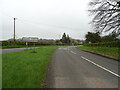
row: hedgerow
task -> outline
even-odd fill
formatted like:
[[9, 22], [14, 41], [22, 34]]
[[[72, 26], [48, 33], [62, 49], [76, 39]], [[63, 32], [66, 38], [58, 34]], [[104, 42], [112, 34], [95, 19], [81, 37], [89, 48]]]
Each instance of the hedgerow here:
[[120, 47], [120, 41], [112, 41], [110, 42], [101, 42], [95, 43], [91, 43], [87, 44], [89, 43], [85, 44], [85, 46], [100, 46], [104, 47], [102, 46], [107, 47]]

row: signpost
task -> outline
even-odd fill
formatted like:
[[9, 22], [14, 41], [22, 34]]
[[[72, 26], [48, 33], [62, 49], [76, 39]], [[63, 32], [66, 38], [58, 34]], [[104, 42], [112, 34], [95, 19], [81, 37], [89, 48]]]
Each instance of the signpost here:
[[27, 47], [29, 42], [33, 43], [34, 50], [33, 53], [37, 53], [35, 51], [35, 43], [39, 41], [40, 40], [36, 37], [24, 37], [23, 36], [22, 41], [26, 42], [26, 45]]
[[29, 42], [38, 42], [39, 39], [36, 37], [24, 37], [23, 36], [22, 41]]

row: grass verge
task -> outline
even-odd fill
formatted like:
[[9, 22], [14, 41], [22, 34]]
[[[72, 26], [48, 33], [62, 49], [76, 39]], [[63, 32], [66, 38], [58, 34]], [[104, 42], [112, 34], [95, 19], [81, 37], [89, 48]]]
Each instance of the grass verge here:
[[52, 54], [57, 47], [58, 46], [45, 46], [47, 47], [41, 48], [36, 49], [34, 50], [38, 53], [33, 53], [32, 54], [33, 50], [26, 50], [18, 52], [9, 53], [7, 54], [3, 54], [2, 59], [3, 57], [3, 75], [2, 82], [3, 88], [42, 88], [44, 86], [44, 82], [46, 75], [47, 70], [49, 62], [51, 58]]
[[116, 59], [118, 59], [119, 55], [118, 51], [119, 53], [119, 48], [117, 47], [99, 47], [85, 46], [78, 46], [77, 48], [84, 50], [87, 50], [92, 51], [96, 53], [97, 53], [108, 56], [112, 57]]

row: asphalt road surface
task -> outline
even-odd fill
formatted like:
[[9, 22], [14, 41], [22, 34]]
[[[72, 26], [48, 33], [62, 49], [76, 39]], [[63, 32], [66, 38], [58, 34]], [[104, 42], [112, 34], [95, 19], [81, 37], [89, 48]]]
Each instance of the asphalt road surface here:
[[37, 47], [29, 47], [27, 48], [16, 48], [4, 49], [0, 49], [0, 53], [4, 53], [2, 54], [7, 53], [15, 52], [27, 49], [39, 48]]
[[110, 59], [97, 55], [90, 53], [82, 51], [72, 46], [73, 47], [61, 47], [57, 49], [53, 56], [53, 59], [50, 64], [47, 76], [46, 83], [47, 84], [46, 87], [49, 88], [118, 88], [118, 78], [120, 77], [118, 74], [118, 61], [117, 61]]

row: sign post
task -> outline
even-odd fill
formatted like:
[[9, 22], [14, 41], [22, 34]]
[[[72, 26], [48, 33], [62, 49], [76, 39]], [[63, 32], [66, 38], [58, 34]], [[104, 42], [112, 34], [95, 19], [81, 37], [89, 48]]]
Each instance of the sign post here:
[[22, 40], [26, 42], [26, 46], [28, 46], [28, 42], [34, 43], [33, 44], [33, 53], [37, 53], [35, 51], [35, 43], [39, 41], [40, 40], [36, 37], [23, 37]]
[[28, 42], [26, 42], [26, 47], [28, 50]]

